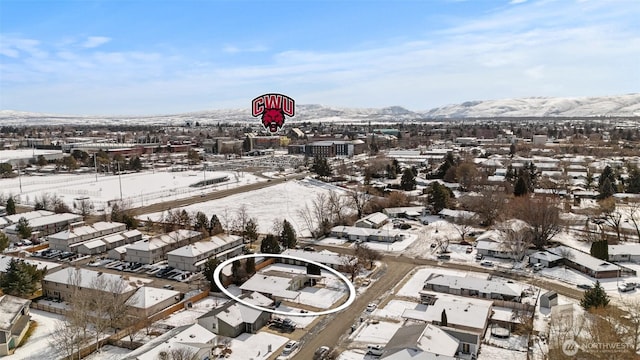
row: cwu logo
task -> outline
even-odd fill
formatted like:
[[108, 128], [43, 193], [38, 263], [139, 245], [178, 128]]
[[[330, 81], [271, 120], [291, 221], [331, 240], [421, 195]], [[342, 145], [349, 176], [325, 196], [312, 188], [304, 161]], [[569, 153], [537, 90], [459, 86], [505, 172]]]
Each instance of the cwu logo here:
[[252, 116], [256, 117], [260, 116], [264, 129], [272, 135], [276, 134], [283, 128], [285, 121], [285, 115], [293, 117], [295, 113], [295, 103], [293, 99], [288, 96], [281, 94], [270, 93], [259, 96], [252, 100]]

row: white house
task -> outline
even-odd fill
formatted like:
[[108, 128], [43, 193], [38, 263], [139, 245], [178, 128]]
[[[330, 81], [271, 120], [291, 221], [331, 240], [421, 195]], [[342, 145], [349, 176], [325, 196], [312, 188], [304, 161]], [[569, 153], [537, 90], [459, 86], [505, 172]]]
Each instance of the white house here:
[[95, 239], [99, 237], [112, 234], [126, 230], [126, 224], [115, 222], [108, 222], [100, 221], [88, 226], [84, 222], [74, 223], [69, 225], [68, 229], [62, 231], [51, 235], [47, 236], [47, 240], [51, 249], [63, 251], [70, 251], [72, 245], [82, 242]]
[[190, 244], [171, 251], [167, 253], [168, 265], [181, 270], [196, 272], [202, 270], [205, 263], [209, 258], [214, 257], [222, 261], [242, 254], [244, 245], [241, 237], [233, 235], [222, 235], [213, 236], [209, 241], [201, 241]]
[[147, 264], [153, 264], [165, 260], [167, 253], [180, 247], [196, 241], [200, 239], [202, 235], [200, 232], [184, 229], [180, 229], [175, 231], [145, 240], [138, 241], [124, 248], [126, 250], [124, 258], [129, 262], [135, 262]]

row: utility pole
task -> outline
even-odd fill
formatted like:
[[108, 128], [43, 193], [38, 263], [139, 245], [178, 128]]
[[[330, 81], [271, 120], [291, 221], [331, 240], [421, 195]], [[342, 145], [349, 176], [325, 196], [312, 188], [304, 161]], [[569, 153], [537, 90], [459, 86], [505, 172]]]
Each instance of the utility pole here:
[[94, 153], [94, 162], [95, 178], [96, 182], [98, 181], [98, 177], [97, 162], [97, 153]]
[[120, 168], [120, 164], [121, 163], [117, 162], [118, 166], [118, 171], [119, 183], [120, 197], [121, 202], [122, 200], [122, 190], [121, 177]]

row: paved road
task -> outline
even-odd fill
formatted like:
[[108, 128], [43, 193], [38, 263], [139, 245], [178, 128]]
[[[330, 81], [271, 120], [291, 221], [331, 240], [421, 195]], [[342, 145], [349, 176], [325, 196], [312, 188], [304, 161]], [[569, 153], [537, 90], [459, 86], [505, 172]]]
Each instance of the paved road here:
[[292, 359], [297, 360], [309, 360], [313, 358], [313, 354], [317, 348], [324, 345], [334, 347], [340, 343], [350, 331], [351, 326], [356, 323], [363, 314], [369, 302], [375, 302], [401, 281], [401, 280], [414, 267], [411, 263], [394, 262], [388, 264], [377, 274], [378, 278], [363, 295], [357, 297], [353, 304], [347, 309], [335, 314], [330, 315], [321, 321], [304, 336], [301, 340], [302, 344], [302, 348], [298, 354]]

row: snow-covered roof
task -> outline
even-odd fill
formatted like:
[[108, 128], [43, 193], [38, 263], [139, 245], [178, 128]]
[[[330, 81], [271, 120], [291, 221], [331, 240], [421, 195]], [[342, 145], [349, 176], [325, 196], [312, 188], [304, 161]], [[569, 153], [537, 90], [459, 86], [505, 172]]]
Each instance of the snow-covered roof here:
[[382, 224], [387, 221], [389, 220], [388, 216], [380, 212], [377, 212], [370, 214], [359, 220], [357, 221], [364, 222], [368, 222], [378, 226]]
[[37, 269], [41, 270], [46, 268], [49, 272], [63, 265], [57, 263], [37, 260], [29, 258], [18, 258], [4, 255], [0, 255], [0, 272], [5, 272], [11, 260], [19, 260], [31, 265], [36, 265]]
[[[29, 222], [29, 226], [32, 228], [41, 228], [53, 224], [67, 222], [72, 222], [77, 221], [82, 219], [82, 216], [76, 214], [68, 213], [62, 213], [33, 218]], [[7, 227], [7, 229], [15, 230], [18, 224], [15, 223]]]
[[142, 309], [147, 309], [152, 307], [157, 304], [174, 297], [179, 296], [180, 293], [177, 291], [165, 289], [155, 288], [154, 287], [142, 286], [127, 300], [126, 304], [129, 306]]
[[253, 291], [265, 294], [271, 294], [280, 297], [290, 299], [294, 299], [299, 296], [299, 292], [295, 291], [289, 290], [292, 280], [291, 278], [268, 275], [261, 273], [257, 273], [250, 278], [244, 283], [240, 287], [241, 290], [249, 291]]
[[189, 325], [173, 329], [166, 333], [158, 337], [151, 340], [139, 348], [128, 354], [124, 359], [127, 360], [155, 360], [159, 359], [162, 352], [166, 352], [177, 349], [184, 349], [195, 352], [204, 346], [209, 347], [215, 345], [215, 340], [217, 336], [200, 325], [196, 324]]
[[449, 356], [453, 356], [456, 354], [459, 344], [459, 340], [458, 340], [438, 327], [428, 323], [418, 340], [417, 346], [420, 350], [435, 354]]
[[134, 290], [145, 283], [151, 282], [151, 280], [140, 278], [122, 276], [115, 274], [99, 272], [82, 268], [76, 268], [71, 267], [46, 275], [44, 278], [45, 281], [68, 285], [78, 284], [80, 287], [105, 291], [110, 291], [101, 287], [107, 284], [118, 284], [113, 288], [120, 293], [125, 293]]
[[11, 327], [16, 318], [20, 315], [20, 312], [23, 307], [29, 305], [32, 301], [9, 295], [0, 295], [0, 330], [10, 330]]
[[157, 236], [147, 240], [138, 241], [132, 244], [129, 248], [130, 250], [153, 251], [151, 250], [162, 248], [181, 241], [185, 239], [190, 238], [196, 237], [200, 235], [200, 233], [196, 231], [183, 229], [179, 229], [170, 233]]
[[261, 315], [262, 311], [243, 305], [239, 303], [236, 303], [232, 305], [221, 311], [217, 314], [217, 318], [222, 321], [234, 327], [235, 327], [243, 323], [254, 323], [258, 318]]
[[427, 306], [425, 310], [415, 309], [406, 309], [402, 315], [403, 318], [419, 320], [427, 322], [440, 321], [443, 309], [446, 311], [448, 323], [463, 326], [474, 329], [483, 330], [491, 314], [492, 301], [458, 297], [449, 297], [436, 300], [435, 304]]
[[38, 211], [33, 211], [22, 213], [12, 215], [8, 215], [4, 217], [9, 223], [16, 223], [18, 222], [20, 218], [24, 217], [25, 219], [30, 220], [40, 217], [54, 215], [54, 212], [43, 210], [36, 210]]
[[298, 249], [287, 249], [281, 255], [286, 255], [298, 257], [308, 260], [317, 262], [322, 264], [329, 265], [343, 265], [349, 259], [345, 256], [328, 250], [323, 250], [318, 252], [312, 251], [306, 251]]
[[448, 275], [443, 275], [439, 274], [432, 277], [424, 283], [427, 284], [441, 286], [446, 286], [452, 289], [476, 290], [482, 293], [488, 293], [499, 294], [516, 297], [521, 295], [521, 291], [519, 286], [505, 281], [490, 280], [472, 277]]
[[618, 245], [608, 245], [608, 251], [609, 255], [627, 255], [636, 256], [640, 255], [640, 244], [622, 244]]
[[560, 246], [553, 248], [549, 248], [548, 251], [567, 259], [568, 254], [568, 260], [572, 262], [580, 265], [595, 272], [606, 271], [618, 271], [620, 267], [611, 263], [594, 257], [589, 254], [580, 251], [567, 246]]
[[530, 258], [548, 261], [550, 262], [554, 262], [559, 260], [563, 258], [562, 257], [547, 251], [539, 251], [529, 255]]
[[201, 241], [181, 247], [166, 254], [168, 255], [186, 257], [192, 257], [194, 258], [204, 254], [220, 252], [216, 250], [224, 247], [232, 243], [240, 240], [240, 237], [232, 235], [224, 236], [214, 236], [208, 241]]

